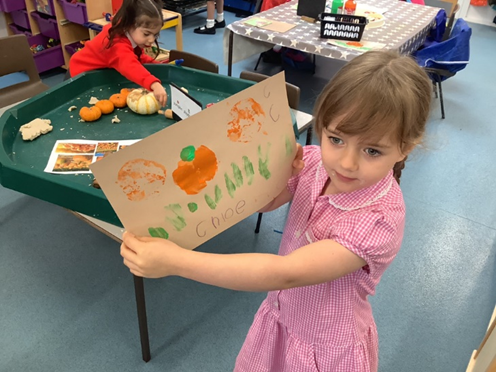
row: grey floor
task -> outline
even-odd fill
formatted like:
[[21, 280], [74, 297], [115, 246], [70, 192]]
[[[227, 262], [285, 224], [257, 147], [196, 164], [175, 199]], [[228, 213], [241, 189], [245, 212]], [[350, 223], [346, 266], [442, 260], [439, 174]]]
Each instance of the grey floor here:
[[[132, 277], [122, 263], [118, 244], [58, 207], [0, 187], [0, 372], [127, 371], [213, 372], [230, 371], [257, 307], [264, 297], [264, 293], [243, 293], [220, 289], [177, 278], [145, 280], [152, 358], [146, 365], [141, 359]], [[464, 372], [473, 349], [481, 342], [496, 302], [496, 169], [494, 165], [496, 142], [496, 122], [494, 112], [496, 41], [496, 28], [473, 25], [471, 61], [469, 67], [444, 84], [447, 118], [441, 121], [438, 99], [433, 104], [425, 149], [416, 152], [407, 165], [402, 178], [402, 186], [407, 206], [407, 223], [403, 246], [398, 256], [384, 276], [372, 301], [380, 337], [380, 372]], [[203, 245], [200, 250], [215, 252], [276, 252], [281, 235], [273, 231], [283, 229], [287, 208], [265, 215], [260, 235], [253, 235], [255, 215]], [[227, 70], [222, 61], [222, 33], [212, 36], [194, 35], [192, 29], [204, 23], [204, 13], [184, 19], [184, 44], [187, 51], [196, 52], [218, 62], [224, 75]], [[287, 70], [288, 80], [302, 86], [302, 110], [309, 111], [325, 80], [300, 71]], [[43, 74], [44, 81], [53, 86], [63, 80], [62, 70]], [[234, 77], [243, 69], [253, 69], [257, 56], [234, 66]], [[165, 30], [160, 38], [166, 47], [173, 48], [173, 33]], [[261, 70], [271, 74], [275, 67], [264, 64]], [[232, 14], [227, 13], [229, 23], [237, 19]]]

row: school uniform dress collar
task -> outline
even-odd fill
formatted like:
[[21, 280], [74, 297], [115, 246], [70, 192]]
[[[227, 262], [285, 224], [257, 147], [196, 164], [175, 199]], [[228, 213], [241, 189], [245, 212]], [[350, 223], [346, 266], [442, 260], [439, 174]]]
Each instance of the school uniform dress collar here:
[[[395, 181], [392, 169], [384, 178], [377, 183], [366, 188], [347, 193], [331, 194], [324, 196], [328, 197], [329, 204], [343, 211], [350, 211], [360, 209], [371, 205], [388, 193]], [[322, 183], [322, 188], [329, 177], [324, 168], [322, 162], [319, 163], [316, 175], [316, 180], [318, 183]]]
[[132, 45], [132, 47], [134, 50], [137, 46], [137, 45], [131, 37], [129, 33], [127, 31], [126, 34], [125, 34], [130, 41]]

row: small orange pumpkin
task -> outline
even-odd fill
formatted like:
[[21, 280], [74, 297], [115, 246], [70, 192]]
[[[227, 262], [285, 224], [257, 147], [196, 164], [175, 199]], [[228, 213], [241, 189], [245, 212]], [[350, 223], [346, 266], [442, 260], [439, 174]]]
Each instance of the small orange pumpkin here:
[[114, 105], [114, 106], [118, 108], [122, 108], [127, 106], [126, 99], [127, 101], [127, 95], [119, 93], [115, 94], [113, 94], [109, 99]]
[[109, 114], [113, 112], [114, 110], [114, 104], [109, 100], [100, 100], [94, 105], [97, 107], [101, 110], [102, 114]]
[[82, 119], [87, 122], [90, 122], [98, 120], [101, 116], [102, 115], [102, 111], [98, 107], [94, 106], [90, 107], [82, 107], [79, 113], [79, 114], [81, 118]]
[[127, 99], [127, 95], [135, 89], [132, 88], [124, 88], [120, 90], [120, 94], [125, 96]]

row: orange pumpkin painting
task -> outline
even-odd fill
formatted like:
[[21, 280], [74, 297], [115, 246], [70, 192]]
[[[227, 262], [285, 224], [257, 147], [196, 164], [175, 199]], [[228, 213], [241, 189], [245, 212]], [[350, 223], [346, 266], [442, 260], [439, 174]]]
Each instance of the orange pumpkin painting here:
[[139, 159], [135, 159], [127, 162], [122, 166], [118, 173], [117, 182], [126, 196], [131, 201], [142, 201], [153, 195], [157, 194], [158, 195], [166, 180], [166, 168], [161, 164], [151, 160]]
[[175, 183], [178, 186], [189, 195], [193, 195], [198, 194], [201, 190], [207, 186], [207, 182], [213, 179], [218, 169], [218, 162], [215, 153], [206, 146], [201, 145], [195, 150], [194, 146], [185, 147], [181, 152], [181, 161], [179, 161], [177, 169], [173, 171], [172, 176]]
[[227, 136], [231, 141], [236, 142], [247, 143], [253, 140], [254, 135], [262, 130], [262, 123], [265, 117], [265, 113], [260, 104], [252, 98], [249, 98], [241, 101], [235, 104], [230, 111], [230, 115], [232, 119], [228, 124]]

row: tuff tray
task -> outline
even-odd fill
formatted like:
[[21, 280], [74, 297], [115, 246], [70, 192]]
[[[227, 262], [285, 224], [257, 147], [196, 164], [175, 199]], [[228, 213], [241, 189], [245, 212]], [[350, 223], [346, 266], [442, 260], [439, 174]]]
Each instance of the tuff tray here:
[[[0, 119], [0, 182], [3, 186], [80, 213], [120, 226], [120, 222], [103, 192], [91, 186], [93, 175], [89, 174], [68, 175], [44, 173], [44, 169], [56, 140], [68, 139], [111, 140], [142, 139], [166, 127], [180, 122], [170, 120], [159, 114], [143, 116], [131, 112], [128, 108], [118, 109], [93, 123], [79, 122], [79, 108], [89, 105], [90, 98], [106, 99], [123, 88], [134, 88], [138, 87], [113, 70], [101, 70], [87, 73], [66, 81], [41, 94], [19, 104], [5, 112]], [[161, 80], [170, 98], [170, 81], [185, 89], [205, 107], [209, 103], [216, 103], [254, 84], [253, 82], [173, 65], [147, 65], [147, 69]], [[18, 128], [36, 118], [49, 119], [53, 127], [52, 131], [31, 141], [23, 141]], [[117, 125], [110, 122], [116, 114], [121, 121]], [[69, 111], [70, 106], [77, 106], [77, 110]]]

